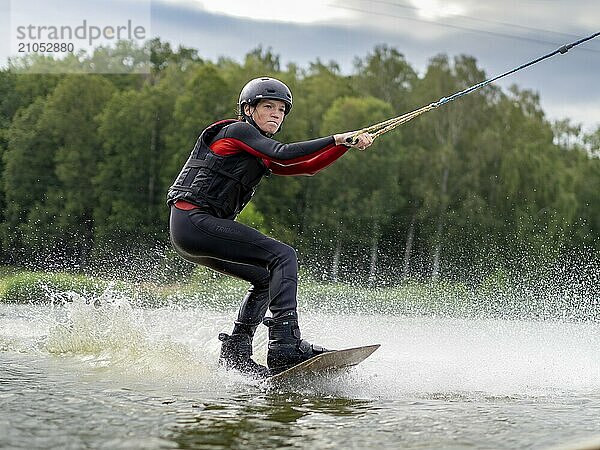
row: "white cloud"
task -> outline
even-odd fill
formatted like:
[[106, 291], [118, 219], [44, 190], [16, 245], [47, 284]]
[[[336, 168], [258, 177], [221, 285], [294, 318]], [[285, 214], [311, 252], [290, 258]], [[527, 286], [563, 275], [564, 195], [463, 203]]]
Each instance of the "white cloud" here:
[[465, 8], [459, 4], [453, 3], [443, 2], [439, 0], [411, 0], [412, 5], [417, 8], [417, 13], [419, 17], [429, 20], [435, 20], [446, 17], [463, 14], [465, 13]]
[[241, 1], [206, 0], [168, 0], [169, 2], [198, 7], [210, 13], [254, 20], [308, 24], [342, 22], [353, 18], [357, 13], [348, 10], [337, 8], [322, 0], [263, 0]]

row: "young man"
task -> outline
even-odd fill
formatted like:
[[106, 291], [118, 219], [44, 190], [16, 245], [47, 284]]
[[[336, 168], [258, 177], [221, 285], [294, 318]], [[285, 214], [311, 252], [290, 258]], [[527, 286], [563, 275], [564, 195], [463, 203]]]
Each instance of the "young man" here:
[[[237, 215], [250, 200], [262, 177], [271, 173], [278, 175], [313, 175], [331, 164], [349, 149], [346, 140], [352, 136], [351, 132], [285, 145], [272, 138], [293, 106], [292, 94], [285, 84], [273, 78], [261, 77], [250, 81], [242, 89], [239, 100], [239, 116], [237, 120], [223, 120], [211, 125], [201, 133], [190, 156], [167, 195], [171, 211], [170, 220], [171, 240], [176, 251], [185, 259], [252, 283], [243, 300], [231, 336], [221, 332], [219, 339], [223, 342], [219, 362], [226, 367], [259, 378], [277, 373], [327, 350], [301, 339], [297, 311], [297, 255], [292, 247], [266, 236], [252, 228], [235, 221]], [[267, 357], [268, 369], [252, 360], [252, 338], [257, 327], [263, 320], [268, 308], [273, 316], [263, 321], [269, 328], [269, 341]], [[366, 133], [359, 136], [351, 146], [364, 149], [371, 145], [373, 139]]]

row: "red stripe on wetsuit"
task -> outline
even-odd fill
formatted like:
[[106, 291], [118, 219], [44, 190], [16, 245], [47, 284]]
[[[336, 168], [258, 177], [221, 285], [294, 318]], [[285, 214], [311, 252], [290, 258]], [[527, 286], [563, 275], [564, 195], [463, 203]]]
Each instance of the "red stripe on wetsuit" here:
[[262, 159], [265, 164], [275, 175], [313, 175], [330, 165], [347, 151], [348, 147], [341, 145], [335, 145], [333, 137], [322, 138], [314, 140], [290, 144], [283, 144], [261, 135], [251, 124], [236, 125], [230, 133], [226, 131], [224, 136], [218, 136], [210, 146], [211, 150], [215, 153], [222, 156], [230, 156], [245, 152]]

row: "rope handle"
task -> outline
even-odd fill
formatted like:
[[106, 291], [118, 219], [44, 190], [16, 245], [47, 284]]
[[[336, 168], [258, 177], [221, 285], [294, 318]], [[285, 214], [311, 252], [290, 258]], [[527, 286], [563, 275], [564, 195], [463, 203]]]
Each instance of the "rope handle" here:
[[405, 123], [422, 114], [438, 107], [438, 102], [436, 102], [394, 118], [389, 119], [379, 123], [374, 124], [356, 131], [349, 137], [348, 137], [345, 142], [351, 146], [356, 144], [358, 140], [358, 136], [364, 133], [370, 133], [371, 137], [374, 139], [387, 132], [392, 130], [402, 124]]

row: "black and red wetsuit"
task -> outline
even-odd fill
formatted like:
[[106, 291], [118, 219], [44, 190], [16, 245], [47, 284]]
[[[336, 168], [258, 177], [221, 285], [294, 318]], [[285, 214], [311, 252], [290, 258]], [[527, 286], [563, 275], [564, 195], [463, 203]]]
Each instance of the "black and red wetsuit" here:
[[167, 196], [171, 208], [170, 225], [171, 240], [178, 253], [188, 260], [247, 281], [252, 284], [240, 308], [236, 325], [245, 331], [253, 332], [269, 308], [275, 319], [296, 308], [297, 274], [297, 256], [293, 248], [234, 220], [236, 216], [250, 199], [262, 177], [270, 172], [279, 175], [313, 175], [331, 164], [348, 150], [346, 146], [336, 145], [333, 136], [289, 144], [282, 144], [264, 135], [252, 125], [243, 121], [226, 120], [211, 125], [200, 135], [191, 154]]
[[325, 137], [312, 140], [288, 144], [283, 144], [275, 140], [266, 137], [253, 126], [245, 122], [237, 122], [223, 128], [216, 137], [210, 147], [214, 153], [224, 156], [236, 155], [242, 152], [246, 152], [262, 160], [268, 169], [276, 175], [313, 175], [331, 164], [348, 150], [347, 146], [342, 145], [336, 146], [333, 136]]

